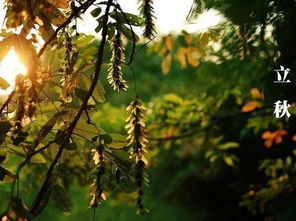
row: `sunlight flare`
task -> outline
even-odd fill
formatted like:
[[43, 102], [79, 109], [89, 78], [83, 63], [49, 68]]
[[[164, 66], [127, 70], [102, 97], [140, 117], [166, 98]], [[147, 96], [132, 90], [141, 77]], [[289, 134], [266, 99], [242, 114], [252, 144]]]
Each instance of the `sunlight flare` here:
[[11, 49], [0, 63], [0, 77], [1, 77], [7, 81], [10, 85], [10, 87], [5, 90], [0, 90], [0, 94], [7, 94], [11, 92], [12, 91], [15, 84], [15, 79], [18, 74], [25, 74], [27, 73], [27, 69], [21, 61], [17, 55], [14, 49]]

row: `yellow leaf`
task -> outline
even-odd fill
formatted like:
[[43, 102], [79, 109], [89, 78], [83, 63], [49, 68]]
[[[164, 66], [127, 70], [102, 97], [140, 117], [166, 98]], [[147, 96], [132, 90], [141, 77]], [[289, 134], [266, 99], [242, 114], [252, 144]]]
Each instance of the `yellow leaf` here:
[[242, 107], [241, 111], [244, 112], [249, 112], [255, 110], [258, 106], [259, 108], [259, 103], [256, 101], [251, 101], [247, 103]]
[[180, 63], [182, 68], [186, 68], [187, 67], [186, 54], [187, 53], [186, 48], [182, 47], [180, 47], [177, 54], [177, 58]]
[[102, 192], [101, 196], [103, 200], [106, 200], [107, 198], [106, 194], [104, 193], [106, 192]]
[[166, 36], [165, 40], [165, 44], [168, 51], [171, 51], [173, 47], [173, 39], [171, 35], [167, 35], [169, 36]]
[[262, 96], [258, 88], [253, 88], [250, 90], [251, 96], [252, 94], [253, 99], [261, 99], [262, 97]]
[[234, 162], [232, 157], [228, 156], [224, 156], [223, 159], [228, 166], [232, 166], [233, 167], [234, 166]]
[[172, 56], [170, 55], [168, 55], [164, 57], [161, 64], [161, 67], [163, 74], [168, 74], [168, 73], [170, 70], [172, 63]]
[[187, 44], [191, 44], [192, 42], [192, 37], [187, 33], [186, 32], [183, 36], [185, 41], [186, 41]]
[[191, 47], [192, 48], [188, 48], [187, 53], [187, 60], [190, 65], [194, 67], [200, 66], [199, 65], [200, 63], [198, 59], [199, 58], [199, 54], [198, 51]]
[[35, 17], [35, 21], [38, 25], [43, 26], [44, 24], [42, 20], [37, 16]]

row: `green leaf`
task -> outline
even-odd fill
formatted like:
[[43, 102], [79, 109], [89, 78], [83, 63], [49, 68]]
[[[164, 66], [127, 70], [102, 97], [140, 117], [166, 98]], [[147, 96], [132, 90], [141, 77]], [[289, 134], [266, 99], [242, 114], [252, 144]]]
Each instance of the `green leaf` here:
[[173, 93], [169, 94], [168, 94], [164, 96], [164, 99], [165, 101], [177, 104], [181, 104], [183, 103], [183, 99], [177, 95], [175, 94], [171, 94]]
[[127, 146], [128, 144], [128, 142], [126, 140], [126, 136], [124, 136], [120, 134], [108, 134], [111, 136], [112, 140], [113, 141], [109, 144], [107, 145], [110, 146], [112, 148], [114, 148], [119, 149]]
[[129, 155], [126, 150], [121, 150], [123, 149], [118, 150], [116, 149], [112, 149], [111, 155], [116, 161], [119, 165], [126, 168], [130, 168], [133, 164], [133, 162], [129, 157]]
[[72, 203], [70, 198], [67, 192], [61, 185], [55, 184], [53, 188], [51, 198], [58, 209], [59, 208], [62, 212], [66, 213], [70, 213], [72, 208]]
[[218, 159], [218, 155], [212, 155], [209, 160], [212, 164], [213, 163]]
[[[58, 131], [56, 134], [55, 139], [57, 139], [57, 141], [55, 143], [61, 146], [65, 141], [67, 134], [64, 134], [63, 131], [59, 130]], [[70, 141], [67, 141], [66, 146], [69, 145]]]
[[31, 158], [30, 162], [32, 163], [41, 164], [42, 164], [46, 163], [46, 159], [44, 158], [42, 154], [39, 153], [35, 155]]
[[12, 153], [21, 157], [25, 157], [26, 155], [25, 151], [21, 148], [17, 146], [10, 144], [7, 145], [9, 152], [13, 152]]
[[102, 28], [102, 25], [100, 24], [95, 28], [95, 32], [98, 33], [99, 33]]
[[80, 48], [87, 46], [88, 47], [92, 42], [95, 39], [94, 36], [90, 35], [86, 35], [88, 36], [84, 36], [79, 38], [75, 41], [75, 43], [79, 49]]
[[77, 146], [76, 143], [68, 143], [70, 144], [66, 145], [65, 149], [70, 150], [77, 150]]
[[112, 142], [112, 137], [108, 134], [101, 134], [99, 137], [100, 142], [106, 144], [111, 144]]
[[134, 32], [124, 25], [120, 26], [122, 27], [122, 32], [126, 38], [132, 41], [134, 40], [133, 38], [133, 34], [131, 33], [134, 33], [135, 41], [137, 41], [135, 42], [139, 41], [139, 37], [135, 34], [135, 32]]
[[105, 90], [101, 82], [98, 82], [96, 85], [96, 87], [94, 91], [92, 96], [95, 101], [95, 102], [100, 103], [104, 103], [106, 100], [105, 94], [106, 94]]
[[0, 89], [6, 90], [9, 86], [10, 88], [10, 85], [4, 78], [0, 77]]
[[115, 33], [115, 28], [114, 24], [110, 23], [108, 25], [108, 40], [110, 40], [114, 37]]
[[100, 7], [95, 8], [94, 10], [92, 10], [90, 14], [94, 17], [98, 17], [100, 14], [102, 10]]
[[75, 126], [74, 132], [75, 134], [79, 134], [80, 135], [91, 139], [92, 137], [96, 136], [101, 133], [100, 132], [98, 129], [98, 128], [91, 124], [86, 123], [85, 120], [79, 120], [76, 127]]
[[82, 101], [84, 100], [88, 93], [88, 91], [80, 88], [75, 88], [74, 91], [75, 91], [75, 95]]
[[32, 149], [35, 149], [40, 143], [48, 134], [53, 128], [57, 122], [57, 121], [62, 114], [63, 116], [66, 112], [67, 111], [63, 111], [56, 114], [46, 122], [40, 130], [40, 131], [33, 145]]
[[292, 160], [291, 156], [288, 156], [286, 159], [286, 164], [290, 166], [291, 164], [292, 166]]
[[0, 145], [4, 142], [7, 132], [9, 131], [12, 125], [11, 125], [9, 121], [0, 121]]
[[234, 167], [235, 165], [233, 157], [229, 156], [224, 156], [223, 159], [225, 163], [229, 166]]
[[123, 24], [128, 24], [135, 26], [139, 26], [143, 25], [143, 19], [140, 17], [136, 15], [130, 13], [114, 12], [109, 15], [117, 21]]
[[233, 142], [228, 142], [224, 144], [218, 146], [218, 149], [222, 150], [226, 150], [230, 149], [237, 148], [239, 147], [239, 143]]

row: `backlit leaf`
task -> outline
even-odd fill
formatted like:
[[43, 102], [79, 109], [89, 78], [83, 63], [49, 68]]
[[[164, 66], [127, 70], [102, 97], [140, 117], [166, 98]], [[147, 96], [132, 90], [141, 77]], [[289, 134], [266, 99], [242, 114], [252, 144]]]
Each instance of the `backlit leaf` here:
[[165, 40], [165, 44], [168, 51], [171, 51], [173, 48], [173, 40], [172, 35], [167, 35], [169, 36], [166, 36]]
[[259, 103], [256, 101], [251, 101], [247, 103], [242, 107], [241, 111], [244, 112], [249, 112], [254, 110], [259, 107]]
[[274, 143], [278, 144], [282, 143], [282, 136], [283, 136], [287, 135], [287, 131], [282, 129], [278, 129], [280, 130], [273, 131], [275, 132], [267, 131], [262, 134], [262, 139], [266, 140], [265, 141], [264, 145], [268, 148], [270, 148], [273, 144]]
[[226, 150], [234, 148], [238, 148], [239, 147], [239, 143], [233, 142], [228, 142], [224, 144], [218, 146], [218, 148], [222, 150]]
[[250, 92], [252, 96], [253, 99], [261, 99], [262, 97], [262, 96], [258, 88], [252, 88]]
[[4, 78], [0, 77], [0, 89], [6, 90], [9, 86], [10, 88], [10, 85]]

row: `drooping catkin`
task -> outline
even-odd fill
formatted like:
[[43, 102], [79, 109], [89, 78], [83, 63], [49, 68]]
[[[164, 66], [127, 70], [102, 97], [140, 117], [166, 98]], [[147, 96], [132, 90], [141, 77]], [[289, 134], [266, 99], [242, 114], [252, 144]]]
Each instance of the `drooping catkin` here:
[[95, 149], [93, 155], [93, 159], [95, 163], [96, 167], [95, 174], [95, 179], [93, 185], [93, 190], [91, 194], [92, 200], [91, 198], [90, 207], [93, 208], [98, 208], [98, 206], [106, 199], [104, 191], [103, 193], [102, 182], [102, 178], [105, 173], [105, 164], [104, 149], [104, 145], [101, 144]]
[[135, 180], [138, 190], [138, 194], [136, 203], [137, 207], [137, 214], [143, 214], [148, 211], [143, 204], [144, 184], [148, 184], [149, 180], [148, 176], [146, 172], [148, 162], [144, 156], [144, 153], [147, 152], [145, 148], [148, 142], [147, 138], [145, 125], [143, 112], [145, 108], [141, 103], [141, 99], [137, 98], [133, 100], [126, 110], [129, 112], [129, 116], [127, 119], [127, 124], [125, 128], [128, 130], [128, 136], [127, 140], [132, 147], [130, 151], [131, 156], [135, 161]]
[[30, 83], [28, 87], [28, 98], [27, 103], [28, 101], [27, 113], [29, 118], [32, 118], [36, 110], [36, 107], [39, 101], [39, 86], [37, 72], [34, 70], [32, 70], [29, 74], [28, 72], [28, 77], [30, 81], [29, 81]]
[[156, 31], [155, 30], [155, 25], [154, 21], [155, 17], [154, 15], [153, 0], [139, 0], [140, 7], [139, 8], [140, 12], [144, 18], [145, 22], [145, 26], [143, 34], [145, 38], [152, 39], [154, 36]]
[[71, 55], [73, 48], [72, 44], [72, 40], [68, 32], [65, 31], [64, 33], [65, 39], [65, 52], [64, 69], [64, 73], [67, 75], [71, 74]]
[[123, 79], [122, 66], [124, 63], [125, 59], [123, 42], [122, 41], [122, 34], [119, 28], [117, 27], [116, 29], [116, 33], [112, 40], [111, 44], [112, 46], [111, 50], [112, 52], [111, 60], [109, 64], [108, 74], [107, 78], [109, 83], [113, 88], [114, 90], [121, 91], [125, 91], [129, 88], [128, 87], [125, 80]]
[[27, 88], [25, 84], [25, 79], [23, 75], [19, 74], [18, 76], [17, 74], [15, 81], [16, 89], [16, 93], [18, 96], [17, 101], [17, 105], [16, 116], [14, 126], [14, 133], [16, 134], [20, 133], [20, 132], [22, 128], [22, 122], [25, 116], [26, 110], [26, 98], [25, 100]]
[[63, 44], [64, 42], [65, 53], [61, 68], [60, 70], [63, 77], [62, 77], [61, 81], [63, 88], [63, 89], [62, 93], [64, 98], [67, 98], [67, 102], [68, 102], [72, 101], [69, 98], [71, 94], [75, 88], [77, 83], [77, 80], [76, 75], [73, 74], [74, 65], [73, 60], [75, 52], [75, 49], [72, 40], [71, 36], [65, 29], [64, 32], [64, 39]]

